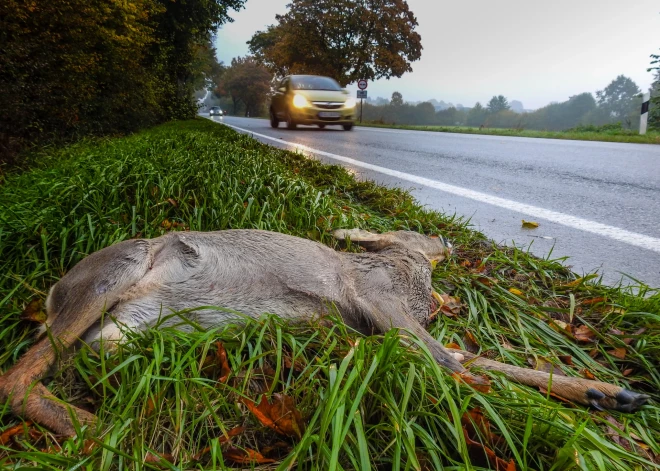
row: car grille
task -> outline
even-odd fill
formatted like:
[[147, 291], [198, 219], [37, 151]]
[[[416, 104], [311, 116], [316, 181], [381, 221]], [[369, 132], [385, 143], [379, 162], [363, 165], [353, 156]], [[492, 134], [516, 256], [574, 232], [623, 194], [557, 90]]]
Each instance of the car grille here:
[[325, 109], [337, 109], [341, 108], [344, 104], [345, 103], [339, 102], [313, 102], [313, 105], [318, 108]]

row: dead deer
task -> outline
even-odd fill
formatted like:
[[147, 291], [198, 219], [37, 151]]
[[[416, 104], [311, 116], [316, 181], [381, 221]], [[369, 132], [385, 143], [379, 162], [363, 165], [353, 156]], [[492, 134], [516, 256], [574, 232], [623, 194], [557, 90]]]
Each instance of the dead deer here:
[[[560, 396], [581, 404], [630, 412], [644, 404], [649, 397], [606, 383], [554, 375], [517, 367], [478, 357], [468, 352], [446, 349], [424, 329], [434, 300], [431, 283], [432, 261], [442, 261], [451, 251], [444, 238], [431, 238], [415, 232], [401, 231], [379, 234], [354, 229], [334, 231], [334, 237], [340, 240], [349, 239], [367, 249], [366, 253], [338, 252], [320, 243], [279, 233], [256, 230], [230, 230], [214, 232], [173, 232], [157, 238], [124, 241], [91, 254], [80, 262], [52, 287], [46, 301], [48, 336], [44, 336], [10, 369], [0, 377], [0, 402], [9, 400], [13, 412], [42, 424], [61, 434], [75, 435], [74, 419], [85, 425], [94, 423], [95, 415], [58, 401], [39, 381], [55, 363], [57, 348], [68, 349], [80, 339], [93, 346], [122, 340], [123, 331], [118, 324], [138, 330], [158, 322], [164, 310], [180, 311], [201, 306], [220, 306], [255, 318], [266, 312], [292, 319], [308, 319], [331, 305], [335, 306], [347, 325], [365, 334], [380, 333], [396, 328], [410, 332], [423, 341], [439, 364], [451, 371], [469, 375], [460, 361], [499, 372], [522, 384], [549, 389]], [[210, 329], [237, 319], [228, 311], [206, 309], [192, 311], [193, 321]]]

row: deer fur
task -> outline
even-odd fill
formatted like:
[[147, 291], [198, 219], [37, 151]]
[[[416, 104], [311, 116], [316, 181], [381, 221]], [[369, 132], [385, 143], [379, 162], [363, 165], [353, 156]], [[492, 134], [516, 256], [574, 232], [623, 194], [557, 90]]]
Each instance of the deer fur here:
[[632, 412], [649, 398], [606, 383], [550, 375], [543, 372], [516, 367], [478, 357], [468, 352], [446, 349], [424, 329], [434, 304], [431, 283], [432, 262], [441, 261], [450, 254], [450, 247], [443, 238], [431, 238], [414, 232], [400, 231], [379, 234], [353, 229], [335, 231], [334, 237], [340, 240], [348, 239], [365, 247], [366, 253], [338, 252], [320, 243], [279, 233], [256, 230], [230, 230], [214, 232], [173, 232], [157, 238], [124, 241], [91, 254], [80, 262], [52, 287], [46, 302], [48, 336], [44, 336], [10, 369], [0, 377], [0, 401], [9, 400], [13, 412], [42, 424], [61, 434], [75, 435], [74, 421], [92, 425], [96, 416], [57, 400], [39, 381], [55, 363], [58, 349], [69, 349], [80, 339], [95, 347], [101, 342], [119, 342], [122, 338], [121, 325], [138, 330], [155, 324], [167, 310], [178, 311], [205, 306], [220, 306], [229, 310], [202, 309], [187, 314], [199, 325], [210, 328], [238, 319], [230, 310], [255, 318], [266, 312], [290, 319], [307, 319], [334, 304], [347, 325], [365, 334], [382, 333], [392, 328], [409, 331], [423, 341], [439, 364], [453, 372], [469, 375], [461, 361], [500, 372], [515, 381], [552, 390], [556, 394], [581, 404]]

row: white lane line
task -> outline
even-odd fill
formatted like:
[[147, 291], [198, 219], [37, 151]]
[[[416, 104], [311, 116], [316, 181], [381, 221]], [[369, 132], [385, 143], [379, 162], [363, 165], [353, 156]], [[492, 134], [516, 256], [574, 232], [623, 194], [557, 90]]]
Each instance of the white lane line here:
[[327, 157], [353, 166], [371, 170], [403, 180], [506, 209], [515, 211], [536, 218], [540, 218], [569, 227], [612, 239], [624, 243], [660, 253], [660, 239], [629, 231], [616, 227], [554, 211], [494, 196], [465, 188], [375, 165], [363, 162], [347, 157], [312, 148], [302, 144], [293, 143], [232, 125], [225, 122], [224, 124], [236, 130], [243, 132], [306, 152]]

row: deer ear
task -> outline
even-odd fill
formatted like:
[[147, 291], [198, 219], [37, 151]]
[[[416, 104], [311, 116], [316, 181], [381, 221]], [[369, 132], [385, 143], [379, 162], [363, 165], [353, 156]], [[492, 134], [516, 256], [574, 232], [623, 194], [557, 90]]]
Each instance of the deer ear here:
[[360, 229], [340, 229], [334, 231], [332, 234], [335, 239], [343, 241], [349, 239], [352, 243], [356, 243], [370, 251], [375, 251], [380, 250], [392, 244], [390, 235], [386, 234], [378, 234]]

